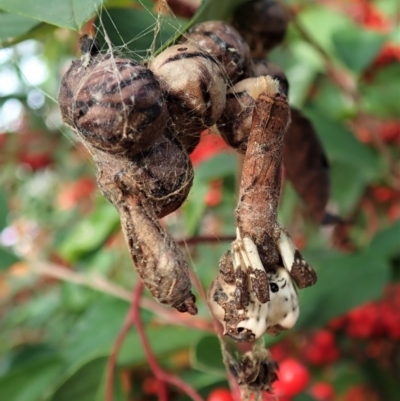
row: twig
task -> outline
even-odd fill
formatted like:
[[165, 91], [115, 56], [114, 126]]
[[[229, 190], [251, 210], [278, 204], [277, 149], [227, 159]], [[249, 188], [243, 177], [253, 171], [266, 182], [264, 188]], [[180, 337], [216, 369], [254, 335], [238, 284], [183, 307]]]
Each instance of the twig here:
[[220, 237], [212, 236], [196, 236], [184, 239], [177, 240], [178, 245], [194, 245], [202, 243], [209, 243], [230, 242], [234, 240], [235, 240], [236, 236], [230, 235], [232, 236], [218, 236]]
[[[125, 337], [130, 325], [135, 324], [141, 342], [149, 365], [155, 377], [159, 380], [161, 385], [165, 386], [165, 382], [174, 385], [185, 393], [195, 401], [204, 401], [200, 395], [189, 385], [177, 377], [162, 370], [152, 351], [144, 330], [140, 315], [139, 304], [140, 306], [140, 300], [143, 290], [143, 284], [139, 281], [133, 294], [133, 296], [131, 307], [128, 312], [127, 317], [119, 335], [118, 335], [114, 350], [118, 351], [124, 337]], [[163, 390], [159, 395], [161, 401], [166, 400], [166, 396]], [[113, 357], [114, 366], [110, 362], [110, 367], [115, 367], [115, 356]], [[106, 400], [108, 401], [112, 401], [112, 398]], [[109, 375], [109, 377], [113, 377], [113, 375]]]
[[[129, 302], [131, 301], [131, 292], [110, 282], [103, 277], [99, 276], [91, 277], [68, 269], [54, 263], [37, 261], [28, 261], [29, 266], [31, 267], [32, 271], [38, 274], [56, 278], [60, 280], [73, 283], [90, 288]], [[212, 325], [209, 321], [197, 317], [193, 318], [175, 311], [147, 298], [141, 298], [141, 307], [151, 311], [159, 318], [168, 323], [172, 322], [176, 325], [179, 325], [205, 331], [213, 331]]]

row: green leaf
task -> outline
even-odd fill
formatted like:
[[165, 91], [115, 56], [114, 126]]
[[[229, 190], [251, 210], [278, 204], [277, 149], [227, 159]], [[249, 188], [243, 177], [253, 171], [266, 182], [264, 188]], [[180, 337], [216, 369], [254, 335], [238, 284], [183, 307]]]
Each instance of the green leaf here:
[[301, 394], [299, 394], [294, 397], [293, 400], [294, 401], [315, 401], [315, 398], [305, 393]]
[[[149, 10], [140, 9], [112, 8], [108, 10], [97, 19], [96, 24], [100, 26], [100, 29], [105, 31], [113, 46], [118, 46], [120, 51], [138, 60], [145, 59], [152, 55], [150, 51], [154, 51], [160, 46], [175, 36], [177, 32], [182, 30], [182, 26], [186, 24], [184, 20], [167, 16], [162, 16], [158, 22], [158, 15]], [[101, 47], [106, 48], [107, 44], [104, 39], [104, 33], [98, 36], [99, 43]], [[156, 29], [159, 29], [155, 39]]]
[[381, 68], [375, 76], [373, 81], [368, 83], [363, 83], [360, 87], [360, 93], [362, 101], [362, 105], [364, 112], [386, 119], [397, 118], [400, 114], [400, 103], [399, 99], [400, 87], [400, 63], [393, 63], [385, 67]]
[[385, 36], [379, 33], [362, 29], [354, 24], [354, 26], [343, 28], [333, 33], [332, 39], [335, 46], [336, 52], [343, 62], [353, 71], [359, 73], [363, 72], [372, 62], [376, 57], [386, 40]]
[[25, 34], [29, 32], [39, 25], [41, 23], [35, 19], [15, 14], [0, 12], [0, 47], [8, 44], [14, 42], [16, 38]]
[[0, 392], [2, 400], [17, 401], [37, 401], [42, 400], [44, 396], [49, 390], [61, 372], [62, 368], [62, 361], [58, 358], [53, 356], [26, 363], [20, 369], [12, 370], [7, 374], [0, 378]]
[[196, 169], [195, 172], [197, 179], [205, 181], [210, 181], [223, 178], [232, 174], [237, 175], [238, 170], [238, 166], [237, 159], [234, 154], [226, 152], [218, 154], [199, 165]]
[[220, 375], [224, 377], [226, 373], [226, 369], [223, 363], [223, 358], [221, 350], [221, 346], [217, 336], [205, 335], [199, 340], [191, 350], [191, 359], [193, 367], [201, 371], [208, 373], [212, 373], [216, 375]]
[[0, 10], [24, 16], [48, 23], [49, 24], [74, 30], [79, 30], [90, 18], [94, 16], [101, 6], [104, 0], [21, 0], [0, 0]]
[[210, 20], [226, 20], [231, 17], [234, 11], [239, 5], [248, 0], [203, 0], [201, 5], [191, 21], [191, 26], [193, 23], [197, 23]]
[[50, 401], [95, 401], [98, 389], [104, 380], [103, 373], [107, 363], [108, 358], [101, 358], [93, 359], [84, 364], [66, 379], [56, 390], [51, 396]]
[[[153, 327], [149, 326], [145, 328], [146, 334], [151, 346], [152, 352], [161, 359], [163, 356], [170, 355], [180, 350], [188, 349], [196, 343], [203, 334], [200, 330], [174, 326], [165, 326]], [[134, 327], [133, 327], [122, 347], [118, 359], [118, 363], [123, 366], [139, 365], [146, 362], [146, 357], [138, 335]]]
[[338, 211], [340, 215], [347, 215], [352, 212], [357, 205], [364, 193], [369, 181], [368, 180], [361, 169], [353, 164], [341, 162], [335, 162], [330, 166], [331, 186], [331, 198], [338, 207]]
[[[114, 46], [119, 46], [121, 51], [136, 59], [145, 59], [153, 55], [158, 53], [173, 43], [186, 31], [194, 24], [211, 19], [216, 20], [226, 20], [232, 13], [236, 6], [245, 0], [204, 0], [202, 4], [190, 22], [185, 19], [163, 15], [160, 17], [149, 9], [141, 9], [111, 8], [98, 19], [97, 25], [101, 25], [104, 29]], [[104, 40], [100, 34], [99, 39], [101, 46], [107, 46]]]
[[333, 162], [338, 161], [346, 164], [350, 164], [357, 168], [364, 177], [369, 180], [373, 180], [381, 177], [384, 170], [384, 161], [380, 159], [378, 153], [367, 146], [361, 143], [355, 138], [354, 134], [350, 131], [340, 122], [326, 115], [318, 106], [314, 106], [305, 110], [305, 114], [311, 119], [322, 142], [323, 146], [327, 153], [329, 159]]
[[343, 314], [352, 308], [369, 300], [378, 298], [382, 293], [384, 286], [388, 282], [390, 274], [390, 265], [371, 249], [364, 252], [347, 255], [335, 255], [331, 253], [316, 257], [311, 254], [306, 254], [306, 259], [317, 269], [318, 280], [315, 286], [300, 291], [300, 318], [295, 328], [317, 328], [323, 326], [332, 318]]
[[190, 192], [186, 201], [182, 207], [182, 212], [184, 216], [184, 220], [186, 235], [193, 235], [197, 232], [202, 218], [206, 209], [205, 197], [210, 188], [209, 183], [197, 178], [196, 174], [194, 180], [194, 181]]
[[0, 271], [8, 268], [12, 265], [20, 260], [16, 255], [8, 250], [1, 247], [0, 248]]
[[[7, 217], [9, 212], [8, 205], [7, 197], [5, 192], [0, 190], [0, 231], [2, 231], [7, 225]], [[1, 24], [0, 26], [0, 31], [1, 29]], [[1, 13], [0, 16], [1, 18]]]
[[122, 325], [129, 307], [128, 303], [120, 300], [105, 297], [99, 300], [84, 312], [72, 329], [66, 342], [62, 350], [63, 355], [69, 366], [81, 365], [83, 361], [106, 355], [110, 352], [113, 343]]
[[369, 245], [370, 250], [375, 254], [384, 257], [385, 259], [394, 257], [400, 253], [400, 249], [399, 245], [400, 239], [400, 220], [395, 223], [389, 227], [382, 230], [376, 234]]
[[60, 255], [68, 261], [72, 263], [98, 249], [119, 226], [120, 222], [119, 215], [113, 206], [108, 203], [102, 203], [97, 207], [95, 211], [72, 230], [59, 246]]
[[[62, 352], [69, 367], [80, 366], [84, 361], [109, 354], [119, 331], [123, 324], [129, 305], [123, 301], [109, 298], [105, 298], [97, 302], [84, 313], [73, 328]], [[197, 341], [202, 334], [199, 330], [188, 329], [179, 327], [162, 326], [146, 328], [146, 333], [153, 351], [157, 355], [166, 354], [189, 347]], [[134, 326], [124, 341], [117, 362], [122, 365], [137, 365], [145, 362], [146, 358], [142, 346]]]
[[343, 13], [335, 11], [331, 8], [320, 5], [315, 5], [315, 6], [307, 8], [299, 14], [298, 19], [301, 26], [315, 42], [319, 44], [328, 54], [334, 58], [335, 54], [335, 49], [332, 38], [333, 34], [352, 25], [352, 22], [349, 17], [345, 16]]

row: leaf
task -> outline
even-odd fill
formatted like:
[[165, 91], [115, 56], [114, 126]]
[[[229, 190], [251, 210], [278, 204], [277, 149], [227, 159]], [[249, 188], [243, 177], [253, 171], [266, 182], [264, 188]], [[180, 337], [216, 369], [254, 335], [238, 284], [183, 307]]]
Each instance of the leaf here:
[[[170, 355], [184, 349], [188, 349], [196, 343], [203, 334], [200, 330], [174, 326], [164, 326], [154, 327], [148, 326], [146, 329], [146, 334], [154, 354], [161, 358], [166, 355]], [[130, 365], [139, 365], [146, 362], [146, 357], [138, 335], [134, 328], [130, 333], [123, 345], [118, 359], [118, 363], [123, 366]]]
[[337, 162], [332, 164], [330, 172], [331, 174], [331, 197], [337, 206], [339, 214], [343, 215], [347, 215], [352, 212], [359, 202], [364, 193], [369, 181], [365, 176], [362, 170], [353, 164], [342, 162]]
[[49, 390], [61, 372], [62, 368], [62, 359], [52, 356], [26, 363], [18, 369], [12, 370], [7, 374], [0, 378], [0, 392], [2, 400], [23, 401], [37, 401], [42, 400], [44, 396]]
[[4, 248], [0, 247], [0, 271], [8, 268], [12, 265], [20, 260], [15, 254]]
[[[158, 23], [158, 15], [149, 10], [140, 9], [112, 8], [108, 10], [97, 19], [96, 24], [100, 26], [100, 29], [106, 32], [113, 46], [118, 46], [121, 52], [136, 59], [141, 60], [150, 56], [154, 39], [154, 51], [160, 46], [182, 30], [182, 26], [187, 23], [184, 20], [163, 15]], [[104, 39], [105, 33], [97, 36], [101, 47], [107, 48], [107, 44]], [[155, 40], [155, 30], [160, 29]]]
[[[31, 31], [36, 27], [40, 25], [40, 22], [35, 19], [15, 14], [0, 12], [0, 45], [1, 47], [10, 43], [14, 42], [16, 38], [25, 34]], [[1, 7], [1, 1], [0, 4]]]
[[184, 218], [185, 230], [186, 234], [190, 236], [195, 234], [206, 209], [205, 197], [209, 190], [209, 183], [197, 178], [196, 174], [194, 180], [194, 181], [190, 192], [187, 199], [181, 208]]
[[340, 122], [328, 116], [315, 105], [311, 108], [307, 108], [305, 113], [311, 120], [315, 127], [323, 146], [328, 155], [328, 159], [333, 162], [337, 161], [352, 165], [357, 168], [366, 179], [371, 180], [379, 178], [383, 174], [384, 163], [376, 152], [367, 146], [359, 142], [349, 130]]
[[[225, 20], [231, 15], [235, 7], [245, 0], [205, 0], [200, 7], [190, 22], [185, 19], [163, 15], [159, 18], [157, 14], [148, 9], [131, 9], [111, 8], [98, 19], [97, 26], [101, 24], [114, 46], [120, 46], [123, 52], [130, 51], [130, 56], [139, 59], [147, 58], [151, 55], [157, 54], [178, 40], [178, 38], [194, 24], [211, 19], [216, 20]], [[98, 38], [101, 46], [107, 46], [104, 40], [100, 34]], [[156, 28], [160, 30], [156, 36], [155, 32]], [[152, 49], [154, 54], [150, 54]]]
[[[80, 365], [85, 361], [102, 356], [109, 355], [113, 344], [122, 325], [129, 307], [128, 303], [115, 299], [105, 298], [98, 301], [84, 313], [73, 328], [62, 352], [70, 369]], [[196, 342], [202, 333], [198, 330], [167, 326], [146, 328], [146, 334], [151, 344], [153, 352], [158, 355], [171, 353], [189, 347]], [[118, 357], [118, 364], [123, 365], [137, 365], [145, 362], [146, 358], [136, 330], [132, 328], [125, 340]]]
[[238, 169], [237, 160], [234, 154], [226, 152], [223, 152], [209, 159], [196, 168], [196, 175], [199, 180], [210, 181], [223, 178], [232, 174], [236, 175]]
[[349, 27], [343, 28], [333, 33], [332, 39], [336, 49], [336, 52], [343, 62], [353, 71], [359, 73], [363, 72], [372, 62], [376, 57], [386, 40], [386, 36], [373, 31], [362, 29], [355, 25]]
[[103, 202], [99, 205], [94, 212], [74, 228], [67, 236], [59, 246], [60, 255], [68, 261], [72, 263], [81, 258], [98, 249], [119, 226], [120, 222], [118, 213], [111, 204]]
[[375, 254], [385, 258], [385, 259], [394, 257], [399, 254], [400, 250], [399, 248], [400, 236], [400, 220], [399, 220], [389, 227], [382, 230], [376, 234], [369, 245], [370, 250]]
[[329, 167], [324, 150], [310, 121], [306, 118], [296, 109], [291, 108], [291, 123], [284, 137], [283, 158], [284, 167], [288, 178], [299, 195], [301, 196], [312, 215], [318, 222], [322, 221], [325, 215], [325, 209], [329, 198], [330, 188]]
[[[7, 217], [9, 212], [8, 205], [7, 197], [5, 192], [0, 190], [0, 231], [2, 231], [7, 225]], [[1, 30], [1, 26], [0, 24], [0, 28]], [[0, 16], [1, 18], [1, 13]]]
[[92, 17], [93, 17], [102, 5], [104, 0], [17, 0], [0, 0], [0, 9], [12, 13], [35, 19], [49, 24], [74, 30], [78, 30]]
[[96, 302], [83, 313], [72, 329], [62, 350], [62, 353], [69, 366], [79, 366], [85, 361], [101, 356], [108, 355], [108, 354], [122, 324], [129, 307], [128, 303], [120, 300], [105, 297]]
[[101, 358], [93, 359], [84, 364], [66, 379], [54, 392], [49, 400], [52, 401], [95, 401], [98, 389], [104, 380], [103, 373], [107, 363], [108, 358]]
[[239, 5], [248, 0], [204, 0], [192, 20], [190, 24], [211, 20], [226, 20], [231, 17], [234, 11]]
[[201, 371], [208, 373], [212, 373], [216, 375], [220, 375], [224, 377], [226, 373], [226, 369], [223, 363], [223, 357], [221, 351], [221, 346], [217, 336], [205, 335], [199, 340], [191, 350], [191, 358], [192, 366]]
[[300, 318], [295, 328], [317, 328], [326, 324], [330, 319], [343, 314], [349, 310], [369, 300], [378, 298], [382, 293], [384, 286], [388, 282], [390, 274], [390, 267], [388, 263], [370, 249], [366, 251], [349, 255], [334, 255], [330, 253], [313, 259], [312, 254], [306, 254], [306, 259], [316, 268], [318, 276], [317, 284], [300, 292]]
[[315, 5], [315, 6], [307, 8], [299, 14], [298, 20], [302, 27], [314, 41], [318, 43], [329, 55], [334, 57], [334, 51], [335, 49], [332, 38], [333, 33], [352, 25], [351, 19], [342, 13], [321, 5]]
[[396, 119], [400, 114], [400, 104], [399, 100], [400, 86], [400, 63], [394, 63], [380, 69], [372, 82], [360, 85], [360, 92], [363, 110], [367, 113], [386, 119], [392, 118]]

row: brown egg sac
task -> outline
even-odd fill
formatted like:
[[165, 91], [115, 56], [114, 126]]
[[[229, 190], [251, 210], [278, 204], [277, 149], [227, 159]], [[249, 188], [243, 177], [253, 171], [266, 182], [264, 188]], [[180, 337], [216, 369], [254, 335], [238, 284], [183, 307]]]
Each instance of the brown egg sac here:
[[168, 48], [152, 60], [149, 67], [160, 80], [166, 98], [173, 131], [177, 133], [177, 137], [188, 151], [192, 150], [199, 140], [201, 131], [215, 124], [223, 111], [225, 106], [226, 85], [223, 73], [217, 60], [209, 54], [190, 44], [180, 44]]
[[194, 174], [192, 164], [187, 154], [182, 148], [182, 146], [172, 133], [166, 130], [163, 135], [155, 145], [142, 154], [135, 157], [132, 161], [134, 166], [132, 173], [134, 177], [136, 187], [144, 193], [149, 203], [153, 205], [157, 217], [161, 218], [173, 212], [180, 207], [187, 197], [193, 182]]
[[228, 77], [229, 83], [234, 84], [239, 80], [252, 76], [252, 67], [249, 46], [235, 28], [222, 21], [208, 21], [195, 25], [190, 29], [185, 37], [186, 41], [199, 47], [217, 59], [223, 66]]
[[284, 38], [289, 20], [289, 15], [286, 9], [280, 2], [272, 0], [251, 0], [243, 3], [236, 9], [233, 22], [233, 26], [237, 29], [249, 45], [252, 53], [252, 57], [263, 57], [266, 52], [281, 42]]
[[159, 83], [151, 71], [131, 60], [118, 58], [108, 55], [97, 55], [88, 63], [82, 60], [74, 62], [63, 78], [59, 96], [59, 100], [64, 122], [73, 128], [81, 137], [95, 148], [115, 154], [121, 154], [134, 155], [148, 148], [156, 142], [166, 124], [168, 117], [165, 103]]

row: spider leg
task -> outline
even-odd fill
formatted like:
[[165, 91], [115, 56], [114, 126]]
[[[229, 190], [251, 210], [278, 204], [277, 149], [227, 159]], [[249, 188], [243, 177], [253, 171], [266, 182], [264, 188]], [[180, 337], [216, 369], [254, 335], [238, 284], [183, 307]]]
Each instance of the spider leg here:
[[281, 229], [279, 238], [276, 244], [279, 250], [284, 266], [288, 271], [295, 282], [300, 289], [310, 286], [316, 283], [317, 279], [316, 271], [307, 263], [293, 242], [292, 238], [285, 231], [282, 227]]

